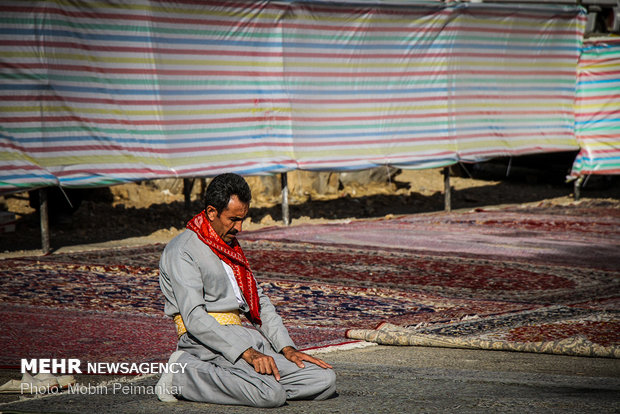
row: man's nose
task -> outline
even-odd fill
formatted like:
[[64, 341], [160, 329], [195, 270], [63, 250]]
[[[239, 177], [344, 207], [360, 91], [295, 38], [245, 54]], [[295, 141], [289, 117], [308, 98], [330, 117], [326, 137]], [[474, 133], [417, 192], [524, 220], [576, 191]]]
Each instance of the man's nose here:
[[233, 227], [237, 232], [241, 232], [242, 230], [243, 221], [238, 221], [236, 222], [235, 223]]

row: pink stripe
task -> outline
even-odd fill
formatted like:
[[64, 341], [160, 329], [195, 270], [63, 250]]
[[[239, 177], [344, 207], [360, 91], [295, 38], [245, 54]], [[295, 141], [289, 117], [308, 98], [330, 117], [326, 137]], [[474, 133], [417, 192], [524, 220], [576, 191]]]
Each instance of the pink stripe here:
[[254, 142], [245, 144], [233, 143], [229, 145], [197, 146], [190, 147], [160, 148], [135, 146], [131, 147], [126, 147], [118, 145], [65, 145], [53, 147], [44, 146], [42, 147], [19, 147], [13, 144], [0, 143], [0, 148], [5, 147], [5, 148], [22, 149], [30, 153], [70, 152], [85, 151], [105, 151], [134, 152], [160, 154], [195, 153], [206, 151], [213, 151], [228, 150], [261, 147], [292, 147], [293, 145], [289, 143], [266, 141], [260, 141], [259, 146]]
[[98, 169], [93, 166], [93, 168], [87, 169], [65, 170], [61, 170], [53, 173], [57, 177], [64, 177], [76, 175], [81, 174], [96, 174], [101, 173], [110, 174], [117, 173], [140, 174], [149, 173], [170, 174], [172, 170], [160, 170], [149, 168], [143, 168], [139, 169], [131, 168], [103, 169]]
[[245, 122], [249, 123], [256, 122], [264, 122], [265, 120], [274, 121], [281, 121], [286, 122], [290, 121], [290, 117], [285, 117], [269, 116], [268, 118], [262, 117], [245, 117], [229, 118], [207, 119], [196, 119], [174, 120], [165, 121], [149, 120], [126, 120], [110, 119], [88, 118], [73, 116], [60, 116], [54, 117], [50, 116], [48, 117], [12, 117], [0, 118], [3, 122], [12, 123], [19, 123], [34, 122], [38, 123], [53, 122], [75, 122], [84, 123], [107, 124], [136, 125], [186, 125], [190, 124], [195, 125], [207, 124], [238, 123]]
[[[258, 98], [252, 99], [213, 99], [191, 100], [172, 99], [164, 101], [160, 100], [141, 100], [97, 98], [51, 95], [53, 96], [18, 95], [4, 96], [0, 95], [2, 101], [21, 102], [41, 101], [62, 102], [91, 103], [117, 105], [156, 106], [181, 106], [188, 105], [195, 106], [199, 105], [210, 106], [235, 105], [250, 105], [259, 110], [266, 110], [270, 108], [258, 108], [259, 105], [268, 104], [314, 104], [319, 105], [342, 104], [368, 104], [391, 103], [432, 102], [438, 101], [442, 102], [446, 100], [446, 96], [411, 97], [364, 99], [265, 99]], [[451, 96], [454, 101], [481, 99], [485, 101], [495, 99], [502, 100], [506, 99], [506, 95], [473, 95]], [[565, 99], [573, 96], [569, 95], [544, 95], [537, 98], [539, 102], [545, 100]], [[510, 100], [531, 100], [534, 95], [510, 95]]]
[[[49, 122], [74, 122], [104, 124], [141, 125], [200, 125], [230, 123], [249, 123], [269, 121], [274, 122], [288, 122], [293, 121], [322, 123], [329, 122], [365, 121], [395, 119], [412, 119], [445, 117], [449, 114], [443, 113], [424, 113], [389, 115], [366, 116], [332, 117], [275, 116], [239, 117], [211, 119], [156, 120], [136, 120], [89, 118], [74, 116], [16, 117], [0, 117], [3, 122], [11, 123], [34, 122], [38, 123]], [[572, 115], [573, 111], [538, 111], [534, 110], [528, 111], [489, 111], [480, 111], [460, 112], [458, 116], [519, 115], [555, 115], [559, 114]]]
[[38, 166], [34, 165], [25, 165], [12, 164], [8, 165], [4, 165], [0, 166], [0, 170], [4, 171], [8, 170], [12, 171], [19, 170], [40, 170], [44, 171], [44, 169]]
[[608, 169], [604, 168], [600, 170], [581, 169], [579, 170], [579, 174], [584, 175], [582, 174], [603, 175], [609, 175], [620, 174], [620, 169]]
[[[319, 58], [374, 59], [400, 59], [407, 55], [400, 53], [363, 53], [355, 50], [349, 53], [309, 52], [277, 52], [242, 50], [206, 49], [194, 49], [134, 47], [89, 45], [70, 42], [52, 41], [43, 39], [38, 43], [28, 40], [7, 40], [2, 43], [6, 46], [29, 47], [37, 48], [52, 47], [96, 51], [137, 54], [165, 54], [211, 56], [228, 56], [271, 57], [280, 58], [284, 57]], [[409, 56], [418, 59], [445, 58], [451, 57], [506, 58], [505, 54], [498, 53], [466, 52], [424, 53], [416, 53], [410, 52]], [[563, 60], [576, 58], [576, 53], [571, 54], [549, 54], [544, 57], [548, 60], [553, 59]], [[539, 59], [541, 55], [533, 54], [510, 54], [510, 59]]]
[[613, 104], [618, 104], [619, 101], [620, 103], [620, 94], [615, 94], [611, 95], [601, 95], [586, 97], [576, 97], [576, 102], [589, 101], [608, 101]]
[[[134, 152], [160, 154], [195, 153], [206, 151], [219, 151], [224, 150], [252, 148], [256, 147], [256, 143], [233, 143], [229, 145], [207, 145], [187, 147], [159, 148], [137, 146], [103, 145], [67, 145], [52, 147], [45, 146], [41, 147], [24, 147], [9, 143], [0, 143], [0, 148], [11, 148], [26, 151], [30, 153], [75, 152], [93, 151], [97, 150], [102, 151]], [[423, 142], [453, 141], [454, 137], [433, 135], [424, 137], [372, 140], [350, 140], [345, 143], [329, 141], [318, 144], [316, 141], [310, 142], [297, 142], [293, 144], [275, 141], [261, 141], [259, 146], [280, 148], [291, 147], [315, 147], [319, 145], [323, 147], [345, 147], [371, 145], [382, 145]], [[491, 137], [514, 138], [528, 136], [522, 133], [505, 133], [499, 134], [477, 133], [475, 134], [459, 134], [458, 141]], [[573, 137], [572, 132], [558, 131], [545, 131], [546, 135]]]
[[284, 104], [290, 102], [285, 99], [231, 99], [227, 100], [223, 99], [216, 100], [212, 99], [198, 100], [184, 100], [172, 99], [168, 101], [154, 100], [107, 99], [103, 98], [78, 97], [70, 96], [60, 96], [56, 95], [50, 96], [37, 96], [33, 95], [19, 96], [0, 96], [3, 101], [23, 102], [34, 101], [40, 101], [88, 103], [92, 103], [116, 105], [156, 106], [207, 105], [221, 106], [224, 105], [251, 105], [256, 106], [262, 104], [268, 104], [277, 103]]
[[620, 149], [616, 148], [614, 149], [601, 150], [587, 149], [587, 151], [586, 151], [588, 155], [611, 155], [620, 154]]
[[593, 111], [589, 112], [583, 111], [578, 111], [576, 114], [576, 119], [580, 120], [585, 118], [585, 120], [592, 119], [603, 119], [607, 116], [612, 115], [620, 115], [620, 109], [616, 109], [618, 110], [604, 111]]
[[435, 135], [428, 137], [392, 139], [374, 140], [355, 140], [357, 141], [349, 140], [345, 142], [335, 142], [331, 141], [325, 142], [316, 142], [318, 141], [304, 143], [300, 142], [296, 142], [292, 145], [295, 147], [334, 147], [338, 146], [343, 147], [371, 145], [383, 144], [387, 145], [391, 144], [417, 142], [451, 141], [455, 138], [448, 136], [441, 136]]
[[[372, 116], [333, 117], [329, 117], [324, 116], [320, 117], [311, 117], [293, 116], [292, 121], [318, 122], [316, 123], [340, 121], [338, 122], [374, 120], [399, 119], [433, 118], [442, 117], [446, 117], [450, 115], [447, 113], [419, 113], [415, 114], [384, 115]], [[533, 110], [529, 111], [489, 111], [481, 111], [459, 112], [458, 116], [477, 116], [500, 115], [555, 115], [559, 114], [572, 115], [573, 111], [558, 111], [554, 110], [544, 111], [539, 111]]]
[[604, 77], [609, 77], [613, 79], [617, 79], [620, 74], [620, 70], [615, 70], [613, 71], [581, 71], [579, 74], [579, 79], [583, 78]]

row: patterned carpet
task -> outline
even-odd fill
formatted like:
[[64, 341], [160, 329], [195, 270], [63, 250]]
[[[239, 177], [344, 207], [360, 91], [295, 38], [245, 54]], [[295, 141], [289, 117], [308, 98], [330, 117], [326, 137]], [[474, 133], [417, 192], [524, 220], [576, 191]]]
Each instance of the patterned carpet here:
[[[452, 338], [498, 339], [526, 343], [579, 337], [602, 346], [620, 346], [620, 214], [615, 210], [593, 207], [584, 212], [542, 209], [414, 216], [385, 221], [369, 221], [344, 224], [269, 229], [243, 234], [242, 243], [259, 282], [278, 309], [297, 344], [302, 348], [345, 342], [347, 329], [372, 329], [383, 321], [423, 334]], [[164, 245], [136, 247], [0, 261], [1, 366], [17, 366], [21, 358], [80, 358], [87, 361], [164, 361], [176, 345], [173, 323], [163, 316], [163, 299], [158, 287], [158, 260]]]
[[560, 207], [517, 208], [494, 211], [479, 209], [470, 213], [430, 214], [406, 216], [390, 220], [373, 220], [351, 223], [300, 226], [289, 228], [274, 228], [257, 231], [245, 235], [246, 240], [263, 240], [349, 247], [361, 247], [365, 250], [374, 249], [400, 250], [423, 255], [468, 257], [496, 261], [506, 261], [522, 263], [553, 264], [594, 269], [620, 270], [620, 209], [604, 205], [583, 205]]

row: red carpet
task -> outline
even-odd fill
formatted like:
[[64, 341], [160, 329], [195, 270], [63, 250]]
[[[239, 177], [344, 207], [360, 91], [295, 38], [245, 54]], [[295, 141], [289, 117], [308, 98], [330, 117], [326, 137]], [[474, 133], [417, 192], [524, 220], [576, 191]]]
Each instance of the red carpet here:
[[[491, 337], [525, 341], [551, 340], [582, 336], [600, 345], [620, 345], [620, 214], [615, 210], [593, 207], [584, 212], [559, 210], [511, 211], [413, 216], [387, 221], [354, 222], [347, 224], [278, 228], [243, 234], [242, 241], [260, 284], [274, 302], [300, 348], [346, 342], [345, 331], [350, 328], [372, 328], [383, 321], [438, 335]], [[0, 261], [1, 366], [17, 366], [21, 358], [79, 358], [87, 361], [142, 362], [165, 360], [176, 344], [172, 322], [163, 316], [163, 298], [158, 287], [158, 261], [163, 245], [138, 247]]]

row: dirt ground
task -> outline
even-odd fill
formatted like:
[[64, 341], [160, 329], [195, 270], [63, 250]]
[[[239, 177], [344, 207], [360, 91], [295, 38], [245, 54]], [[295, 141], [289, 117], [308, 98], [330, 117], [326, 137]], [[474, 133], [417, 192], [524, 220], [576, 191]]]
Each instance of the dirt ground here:
[[[186, 208], [182, 191], [182, 180], [168, 180], [163, 183], [146, 182], [120, 185], [88, 191], [78, 208], [70, 215], [55, 215], [51, 220], [51, 245], [53, 251], [61, 251], [162, 242], [166, 242], [183, 230], [186, 221], [203, 208], [199, 185], [194, 186], [190, 207]], [[399, 215], [438, 212], [444, 209], [444, 179], [441, 169], [401, 171], [387, 181], [367, 184], [348, 183], [327, 194], [319, 194], [315, 191], [292, 191], [289, 200], [292, 225], [350, 219], [388, 218]], [[480, 207], [501, 206], [509, 204], [568, 205], [575, 204], [572, 184], [546, 174], [514, 173], [507, 178], [501, 166], [475, 173], [473, 178], [461, 172], [464, 177], [453, 175], [450, 180], [452, 190], [452, 210], [466, 210]], [[0, 258], [41, 254], [40, 222], [38, 212], [29, 205], [28, 193], [18, 193], [0, 197], [0, 210], [16, 213], [16, 232], [0, 233]], [[252, 230], [267, 226], [283, 225], [280, 196], [259, 191], [260, 181], [256, 176], [248, 180], [252, 187], [254, 196], [248, 220], [244, 224], [244, 230]], [[593, 177], [584, 184], [579, 203], [604, 203], [620, 207], [620, 183], [617, 177]]]

